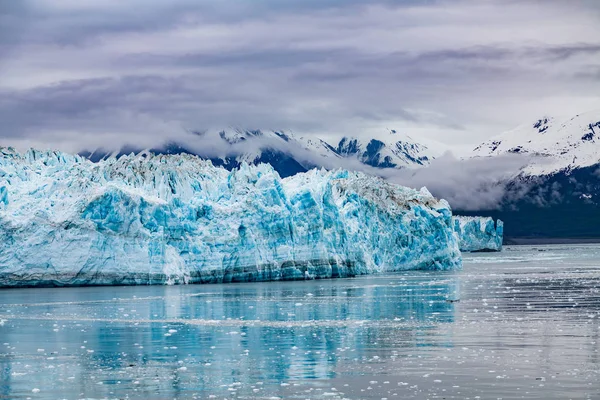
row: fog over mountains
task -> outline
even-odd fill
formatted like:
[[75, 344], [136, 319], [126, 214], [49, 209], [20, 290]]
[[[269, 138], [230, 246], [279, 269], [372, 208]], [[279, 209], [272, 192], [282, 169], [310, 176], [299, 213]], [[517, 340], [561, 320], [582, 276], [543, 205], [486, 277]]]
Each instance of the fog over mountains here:
[[188, 153], [197, 155], [227, 169], [237, 168], [244, 163], [252, 164], [267, 163], [272, 165], [283, 178], [314, 168], [358, 170], [383, 177], [392, 182], [418, 188], [425, 185], [437, 196], [446, 198], [457, 212], [465, 214], [481, 214], [494, 216], [507, 220], [506, 233], [508, 237], [539, 236], [600, 237], [600, 229], [589, 220], [598, 213], [600, 193], [600, 111], [579, 114], [565, 119], [549, 116], [545, 116], [503, 133], [475, 146], [472, 151], [457, 157], [449, 151], [449, 147], [435, 141], [418, 139], [406, 133], [391, 129], [374, 137], [346, 137], [331, 143], [313, 136], [302, 136], [289, 131], [236, 129], [198, 131], [157, 145], [151, 148], [141, 148], [131, 145], [117, 149], [88, 149], [80, 153], [94, 160], [135, 152], [147, 151], [164, 154]]
[[485, 160], [510, 155], [529, 160], [517, 175], [505, 181], [505, 190], [499, 203], [494, 207], [482, 207], [475, 212], [501, 218], [506, 221], [508, 236], [517, 237], [600, 237], [600, 229], [597, 223], [600, 217], [600, 111], [577, 114], [567, 119], [560, 119], [550, 116], [541, 118], [530, 125], [524, 125], [493, 138], [475, 148], [474, 155]]
[[299, 136], [290, 131], [260, 130], [230, 128], [223, 130], [196, 131], [185, 136], [146, 148], [137, 147], [133, 144], [115, 149], [105, 148], [84, 150], [82, 154], [93, 160], [135, 152], [148, 151], [161, 154], [188, 153], [197, 155], [225, 168], [236, 168], [244, 162], [249, 164], [268, 163], [273, 165], [283, 178], [316, 167], [323, 167], [329, 169], [341, 167], [349, 169], [392, 169], [415, 168], [427, 166], [436, 158], [441, 156], [447, 149], [443, 144], [432, 141], [416, 140], [406, 134], [391, 130], [375, 138], [344, 137], [338, 142], [329, 143], [324, 140], [310, 136]]
[[[507, 220], [506, 233], [508, 237], [515, 236], [600, 236], [600, 229], [590, 222], [590, 216], [596, 215], [600, 196], [600, 111], [584, 113], [563, 119], [550, 116], [542, 117], [485, 141], [460, 157], [453, 155], [448, 146], [431, 140], [421, 140], [406, 133], [391, 129], [374, 137], [346, 137], [331, 143], [313, 136], [304, 137], [289, 131], [234, 129], [198, 131], [145, 149], [131, 145], [116, 149], [89, 149], [80, 153], [94, 160], [130, 153], [146, 151], [163, 154], [189, 153], [197, 155], [227, 169], [237, 168], [244, 163], [253, 164], [267, 163], [272, 165], [283, 178], [314, 168], [357, 170], [384, 177], [392, 182], [418, 188], [425, 186], [437, 196], [446, 198], [457, 212], [465, 214], [485, 214]], [[558, 220], [549, 227], [546, 221]]]

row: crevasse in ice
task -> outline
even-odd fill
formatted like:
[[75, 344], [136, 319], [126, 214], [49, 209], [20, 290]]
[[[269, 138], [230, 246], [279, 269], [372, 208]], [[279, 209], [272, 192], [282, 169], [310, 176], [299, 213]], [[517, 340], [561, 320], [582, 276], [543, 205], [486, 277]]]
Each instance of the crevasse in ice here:
[[53, 151], [43, 152], [32, 150], [22, 154], [3, 147], [0, 155], [0, 286], [198, 283], [306, 279], [351, 276], [375, 272], [414, 269], [453, 269], [462, 265], [450, 209], [446, 201], [435, 199], [425, 188], [420, 191], [400, 187], [360, 173], [317, 170], [283, 179], [268, 165], [244, 166], [231, 172], [189, 155], [166, 156], [134, 155], [92, 163], [78, 156]]
[[478, 217], [454, 216], [454, 228], [458, 238], [460, 250], [465, 252], [484, 251], [501, 251], [503, 238], [503, 221], [498, 219], [495, 224], [493, 219], [489, 217]]

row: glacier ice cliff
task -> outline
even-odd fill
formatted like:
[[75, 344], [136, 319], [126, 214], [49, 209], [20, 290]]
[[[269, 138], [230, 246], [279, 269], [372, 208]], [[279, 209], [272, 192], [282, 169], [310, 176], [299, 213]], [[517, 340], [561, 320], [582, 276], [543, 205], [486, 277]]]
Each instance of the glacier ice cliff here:
[[488, 251], [501, 251], [503, 238], [503, 221], [498, 219], [495, 224], [493, 219], [489, 217], [478, 217], [454, 216], [454, 228], [458, 237], [460, 250], [465, 252]]
[[461, 257], [448, 203], [434, 198], [425, 188], [420, 191], [397, 186], [359, 172], [313, 170], [283, 180], [269, 165], [247, 166], [230, 172], [190, 155], [131, 155], [93, 163], [81, 157], [59, 152], [30, 150], [21, 154], [10, 148], [0, 148], [0, 286], [41, 286], [204, 283], [307, 279], [352, 276], [377, 272], [416, 269], [452, 269], [461, 267]]

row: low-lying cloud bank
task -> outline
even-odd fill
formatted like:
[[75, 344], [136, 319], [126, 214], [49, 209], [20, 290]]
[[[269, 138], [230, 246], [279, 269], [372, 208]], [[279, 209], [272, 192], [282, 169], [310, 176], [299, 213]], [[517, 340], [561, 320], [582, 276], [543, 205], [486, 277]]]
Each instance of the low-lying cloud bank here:
[[[493, 157], [483, 157], [467, 159], [461, 159], [448, 152], [433, 161], [428, 167], [395, 169], [396, 168], [375, 168], [364, 164], [355, 158], [335, 157], [323, 157], [299, 146], [282, 141], [265, 138], [257, 138], [230, 145], [223, 141], [218, 143], [208, 138], [200, 137], [189, 143], [188, 149], [208, 158], [228, 156], [258, 152], [266, 148], [278, 150], [290, 155], [306, 167], [322, 167], [328, 169], [341, 168], [354, 171], [358, 171], [383, 178], [394, 183], [419, 189], [424, 186], [436, 196], [448, 200], [453, 208], [466, 211], [489, 210], [498, 208], [503, 201], [519, 198], [528, 192], [529, 186], [526, 182], [514, 180], [525, 166], [534, 161], [531, 156], [519, 154], [509, 154]], [[512, 182], [511, 188], [506, 186]]]
[[381, 132], [388, 128], [415, 134], [421, 128], [425, 136], [452, 145], [478, 143], [492, 135], [546, 114], [573, 113], [599, 107], [600, 71], [599, 1], [524, 0], [520, 1], [492, 0], [301, 0], [213, 1], [191, 0], [153, 1], [81, 0], [3, 0], [0, 7], [0, 144], [73, 149], [83, 142], [93, 147], [108, 143], [144, 142], [149, 146], [179, 130], [230, 126], [282, 128], [317, 136], [368, 135], [369, 130]]
[[507, 186], [512, 179], [518, 176], [522, 169], [530, 162], [532, 158], [521, 155], [506, 155], [484, 158], [458, 159], [450, 153], [446, 153], [445, 155], [433, 161], [429, 167], [420, 169], [384, 170], [382, 176], [392, 182], [411, 187], [417, 187], [426, 186], [435, 196], [445, 198], [454, 209], [469, 211], [497, 209], [508, 196], [512, 197], [525, 194], [527, 190], [527, 185], [523, 183], [521, 188], [517, 190], [513, 187], [511, 191], [507, 191]]
[[[232, 144], [212, 135], [183, 133], [178, 135], [171, 136], [169, 140], [149, 146], [144, 142], [138, 144], [138, 150], [164, 146], [170, 142], [182, 144], [188, 151], [198, 154], [203, 158], [220, 158], [245, 154], [258, 154], [265, 149], [276, 150], [287, 154], [307, 168], [315, 167], [329, 169], [339, 168], [361, 172], [380, 177], [394, 183], [418, 189], [424, 186], [437, 197], [446, 199], [454, 209], [467, 211], [490, 210], [498, 208], [503, 201], [519, 198], [528, 192], [529, 187], [526, 182], [514, 180], [525, 166], [534, 160], [530, 156], [519, 154], [510, 154], [493, 157], [486, 157], [466, 159], [459, 159], [449, 152], [431, 162], [428, 167], [395, 169], [391, 168], [382, 169], [363, 164], [357, 159], [337, 156], [332, 151], [329, 157], [324, 157], [300, 146], [295, 142], [288, 142], [267, 137], [258, 137]], [[103, 150], [107, 152], [118, 151], [119, 147], [110, 148], [104, 145]], [[93, 146], [86, 149], [93, 151]], [[512, 182], [511, 188], [506, 186]], [[85, 150], [81, 148], [74, 151]]]

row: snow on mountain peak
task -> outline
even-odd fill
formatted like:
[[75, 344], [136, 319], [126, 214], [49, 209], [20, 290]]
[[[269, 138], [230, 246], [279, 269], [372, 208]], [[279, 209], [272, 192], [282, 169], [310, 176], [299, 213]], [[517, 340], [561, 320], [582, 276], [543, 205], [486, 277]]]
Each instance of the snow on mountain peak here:
[[158, 154], [176, 154], [185, 153], [197, 155], [202, 158], [212, 160], [214, 164], [230, 169], [239, 167], [242, 162], [250, 164], [269, 163], [283, 176], [289, 176], [315, 167], [361, 169], [360, 164], [378, 168], [394, 168], [419, 167], [429, 165], [432, 159], [441, 155], [445, 149], [443, 145], [432, 142], [418, 141], [407, 135], [393, 129], [363, 138], [351, 138], [345, 137], [335, 146], [313, 135], [301, 136], [289, 131], [275, 130], [244, 129], [233, 127], [225, 129], [215, 129], [191, 132], [191, 134], [180, 135], [172, 140], [150, 149], [135, 148], [135, 146], [127, 146], [116, 151], [97, 150], [80, 153], [93, 160], [97, 161], [112, 156], [141, 152], [145, 150]]
[[473, 149], [473, 156], [494, 156], [508, 153], [529, 155], [543, 158], [544, 162], [531, 163], [524, 171], [533, 175], [543, 175], [566, 169], [571, 169], [594, 165], [600, 162], [600, 110], [585, 113], [566, 119], [562, 119], [550, 117], [543, 117], [529, 124], [523, 125], [492, 138]]
[[362, 163], [375, 167], [382, 168], [397, 168], [426, 166], [430, 164], [433, 159], [439, 156], [444, 152], [440, 150], [441, 145], [430, 144], [423, 141], [418, 141], [406, 134], [390, 129], [387, 134], [369, 138], [343, 137], [338, 144], [336, 151], [343, 157], [352, 157], [357, 159]]

